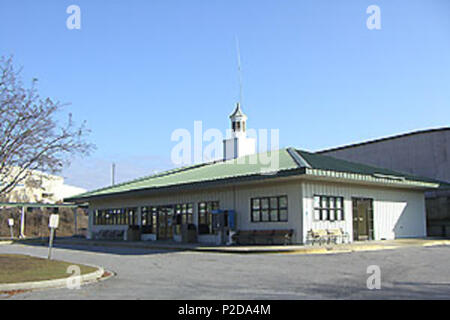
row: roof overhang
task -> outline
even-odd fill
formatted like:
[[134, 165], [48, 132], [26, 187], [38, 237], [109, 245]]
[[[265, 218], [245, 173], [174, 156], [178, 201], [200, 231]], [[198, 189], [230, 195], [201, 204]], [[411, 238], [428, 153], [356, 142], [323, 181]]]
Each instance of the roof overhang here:
[[138, 196], [151, 195], [170, 192], [188, 191], [216, 187], [221, 187], [252, 182], [254, 182], [277, 179], [278, 178], [298, 176], [305, 174], [305, 168], [296, 168], [269, 173], [269, 172], [227, 178], [208, 180], [210, 181], [202, 181], [190, 183], [176, 184], [168, 186], [135, 189], [119, 192], [110, 193], [84, 197], [72, 197], [63, 200], [73, 202], [84, 202], [96, 199], [103, 199], [113, 197], [129, 196], [131, 194]]
[[437, 189], [440, 183], [435, 183], [420, 181], [415, 181], [404, 179], [399, 179], [402, 177], [378, 176], [344, 172], [306, 168], [297, 168], [277, 172], [272, 174], [255, 174], [236, 177], [217, 179], [190, 183], [178, 184], [167, 186], [135, 189], [119, 192], [101, 194], [84, 197], [73, 197], [64, 200], [74, 202], [86, 202], [91, 200], [104, 199], [115, 197], [128, 197], [131, 195], [138, 197], [161, 194], [171, 192], [191, 191], [216, 187], [216, 188], [223, 187], [248, 184], [256, 182], [273, 181], [281, 178], [294, 177], [301, 177], [330, 182], [346, 183], [370, 185], [374, 185], [384, 187], [423, 190]]
[[376, 175], [367, 175], [355, 173], [344, 172], [340, 172], [328, 170], [315, 169], [307, 168], [305, 174], [307, 176], [316, 178], [322, 180], [354, 183], [384, 186], [386, 187], [409, 188], [423, 190], [436, 189], [441, 185], [437, 183], [414, 180], [410, 180], [400, 176]]

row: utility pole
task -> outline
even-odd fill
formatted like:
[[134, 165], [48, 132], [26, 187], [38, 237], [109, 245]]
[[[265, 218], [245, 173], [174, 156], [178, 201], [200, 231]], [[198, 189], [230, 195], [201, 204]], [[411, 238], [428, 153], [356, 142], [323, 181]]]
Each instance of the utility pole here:
[[74, 235], [78, 235], [78, 223], [77, 219], [78, 221], [77, 212], [77, 207], [76, 207], [72, 209], [74, 214]]
[[115, 163], [112, 163], [111, 177], [111, 181], [113, 186], [115, 185]]

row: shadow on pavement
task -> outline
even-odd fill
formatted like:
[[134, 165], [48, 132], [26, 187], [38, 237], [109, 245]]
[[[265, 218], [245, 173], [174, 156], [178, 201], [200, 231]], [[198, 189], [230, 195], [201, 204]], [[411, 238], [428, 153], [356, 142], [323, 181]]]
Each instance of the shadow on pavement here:
[[[56, 249], [61, 249], [82, 251], [86, 251], [96, 253], [101, 253], [117, 255], [124, 255], [128, 256], [133, 255], [142, 255], [161, 254], [165, 254], [173, 252], [180, 252], [184, 250], [177, 250], [167, 249], [169, 250], [146, 248], [135, 248], [115, 246], [114, 244], [108, 246], [91, 244], [80, 244], [60, 243], [56, 240], [52, 247]], [[38, 247], [48, 247], [48, 243], [43, 242], [29, 241], [21, 241], [16, 243], [27, 246]]]

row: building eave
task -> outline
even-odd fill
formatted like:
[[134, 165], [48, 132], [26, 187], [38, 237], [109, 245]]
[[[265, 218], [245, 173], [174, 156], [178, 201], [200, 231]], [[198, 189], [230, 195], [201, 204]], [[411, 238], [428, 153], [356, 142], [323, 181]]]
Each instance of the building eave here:
[[84, 202], [96, 199], [102, 199], [120, 196], [126, 196], [133, 194], [138, 196], [156, 194], [168, 192], [185, 191], [215, 187], [221, 187], [236, 184], [280, 178], [285, 177], [299, 176], [305, 174], [305, 168], [293, 168], [271, 173], [271, 172], [247, 175], [206, 181], [200, 181], [191, 183], [177, 184], [168, 186], [160, 187], [143, 188], [111, 193], [82, 197], [73, 197], [65, 199], [65, 201], [76, 202]]
[[372, 184], [376, 184], [381, 186], [385, 186], [405, 188], [415, 188], [423, 190], [434, 189], [439, 188], [440, 184], [436, 183], [404, 179], [400, 180], [389, 178], [382, 178], [376, 177], [372, 175], [367, 175], [355, 173], [341, 172], [329, 170], [317, 169], [306, 168], [305, 176], [307, 176], [324, 178], [331, 181], [352, 181], [356, 182]]

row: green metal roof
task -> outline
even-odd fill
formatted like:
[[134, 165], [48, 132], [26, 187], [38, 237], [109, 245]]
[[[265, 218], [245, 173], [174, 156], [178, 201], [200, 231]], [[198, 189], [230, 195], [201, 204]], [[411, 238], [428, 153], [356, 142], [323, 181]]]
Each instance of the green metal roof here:
[[403, 178], [407, 180], [431, 183], [440, 183], [434, 179], [402, 173], [388, 169], [348, 161], [329, 156], [325, 156], [317, 153], [312, 153], [300, 150], [296, 150], [307, 162], [312, 163], [314, 169], [326, 170], [330, 171], [351, 173], [367, 175], [377, 175], [380, 177], [384, 176], [395, 180], [395, 178]]
[[[386, 184], [409, 185], [424, 188], [439, 188], [439, 182], [429, 179], [407, 175], [389, 170], [346, 161], [327, 156], [312, 153], [291, 148], [286, 148], [278, 150], [247, 156], [231, 160], [206, 163], [179, 168], [120, 184], [88, 192], [64, 200], [77, 201], [138, 191], [176, 187], [182, 188], [198, 184], [205, 184], [209, 183], [224, 184], [228, 182], [237, 182], [252, 178], [259, 179], [265, 179], [289, 175], [307, 175], [341, 179], [359, 180], [375, 182]], [[279, 161], [277, 170], [270, 169], [270, 157], [278, 157]]]

